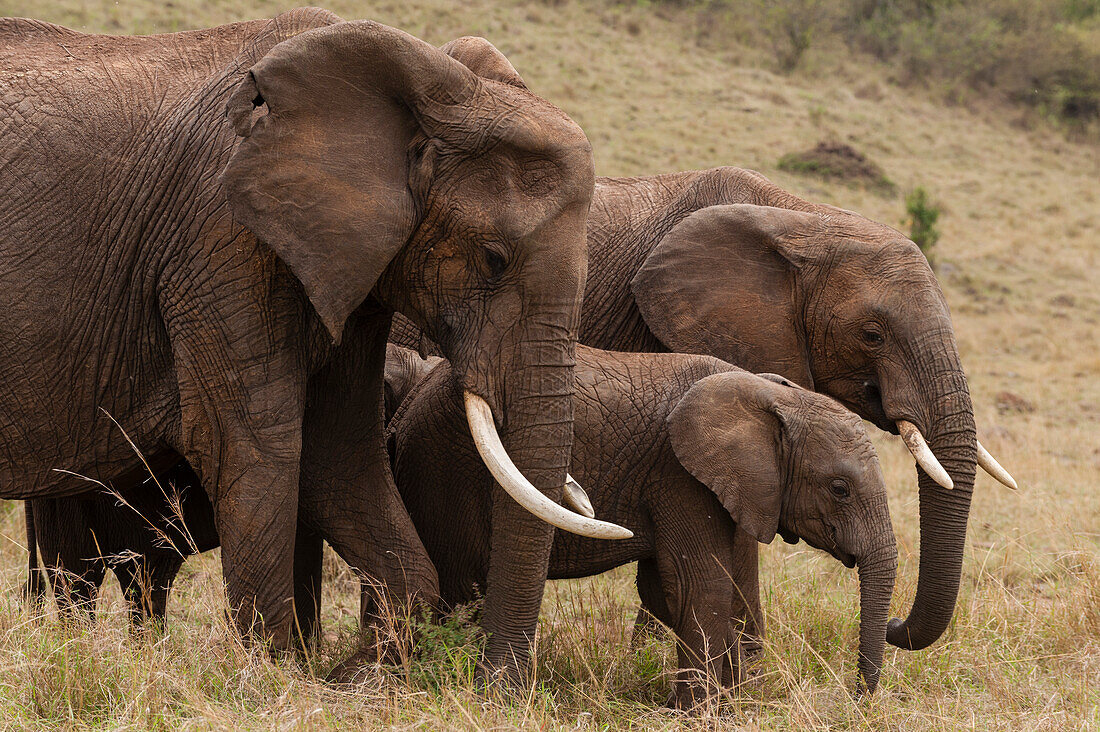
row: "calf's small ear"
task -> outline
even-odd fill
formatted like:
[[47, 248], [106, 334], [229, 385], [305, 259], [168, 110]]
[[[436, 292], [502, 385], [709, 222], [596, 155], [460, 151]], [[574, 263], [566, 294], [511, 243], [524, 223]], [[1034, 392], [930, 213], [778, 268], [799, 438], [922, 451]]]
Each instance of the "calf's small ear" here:
[[784, 463], [785, 445], [782, 410], [776, 402], [773, 385], [749, 373], [737, 371], [712, 375], [698, 381], [687, 392], [667, 418], [671, 445], [683, 467], [715, 494], [738, 526], [762, 543], [771, 543], [777, 531], [784, 497]]

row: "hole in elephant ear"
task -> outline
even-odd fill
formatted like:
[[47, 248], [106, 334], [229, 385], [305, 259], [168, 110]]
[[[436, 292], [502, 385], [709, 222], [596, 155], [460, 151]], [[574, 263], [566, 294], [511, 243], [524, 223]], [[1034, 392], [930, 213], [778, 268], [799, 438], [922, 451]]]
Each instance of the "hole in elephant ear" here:
[[782, 470], [783, 420], [770, 384], [753, 375], [739, 370], [709, 376], [695, 383], [668, 416], [670, 441], [679, 461], [690, 474], [713, 491], [738, 526], [762, 543], [771, 543], [777, 530], [784, 496], [784, 483]]
[[774, 371], [809, 389], [814, 385], [804, 337], [795, 278], [802, 260], [797, 246], [788, 244], [789, 233], [811, 231], [820, 225], [820, 218], [813, 214], [755, 205], [726, 205], [704, 208], [692, 214], [671, 229], [650, 253], [630, 284], [638, 307], [649, 329], [672, 351], [711, 355], [752, 371]]
[[[253, 68], [230, 99], [227, 111], [237, 131], [248, 134], [230, 160], [222, 179], [235, 218], [277, 252], [301, 283], [315, 309], [334, 338], [339, 339], [345, 320], [366, 298], [386, 266], [407, 241], [415, 226], [415, 209], [408, 182], [408, 157], [411, 140], [420, 130], [429, 137], [449, 120], [468, 116], [461, 109], [448, 117], [447, 110], [467, 103], [480, 88], [477, 76], [441, 51], [401, 31], [364, 20], [310, 30], [277, 44]], [[246, 130], [251, 107], [259, 101], [267, 102], [269, 113]], [[431, 107], [431, 114], [417, 114], [421, 107]]]

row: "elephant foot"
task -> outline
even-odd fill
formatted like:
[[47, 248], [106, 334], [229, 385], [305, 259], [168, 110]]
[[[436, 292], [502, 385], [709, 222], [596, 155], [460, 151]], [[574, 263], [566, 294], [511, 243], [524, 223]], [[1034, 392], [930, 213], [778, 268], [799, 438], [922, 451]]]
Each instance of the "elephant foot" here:
[[407, 668], [411, 654], [411, 646], [406, 640], [396, 639], [390, 634], [376, 632], [368, 634], [357, 650], [331, 670], [326, 677], [326, 681], [338, 684], [353, 684], [361, 682], [367, 674], [380, 666]]
[[667, 698], [664, 707], [692, 714], [701, 714], [706, 708], [710, 698], [705, 688], [695, 684], [689, 684], [677, 682]]
[[632, 632], [631, 641], [631, 648], [636, 650], [645, 646], [650, 640], [659, 641], [664, 640], [667, 636], [666, 627], [658, 621], [656, 617], [643, 607], [640, 606]]
[[729, 690], [725, 684], [719, 684], [716, 678], [708, 678], [699, 669], [681, 670], [679, 677], [673, 683], [672, 690], [664, 706], [691, 714], [699, 714], [715, 710], [724, 692]]
[[44, 603], [46, 592], [44, 583], [40, 578], [36, 576], [24, 583], [20, 590], [20, 594], [22, 601], [28, 604], [31, 610], [37, 613], [42, 610]]
[[520, 667], [518, 663], [493, 663], [483, 658], [477, 664], [475, 671], [475, 678], [479, 692], [483, 695], [491, 698], [514, 699], [522, 698], [530, 689], [532, 677], [530, 672]]
[[379, 657], [377, 652], [372, 648], [360, 648], [334, 667], [325, 678], [326, 682], [334, 684], [359, 684], [378, 666]]

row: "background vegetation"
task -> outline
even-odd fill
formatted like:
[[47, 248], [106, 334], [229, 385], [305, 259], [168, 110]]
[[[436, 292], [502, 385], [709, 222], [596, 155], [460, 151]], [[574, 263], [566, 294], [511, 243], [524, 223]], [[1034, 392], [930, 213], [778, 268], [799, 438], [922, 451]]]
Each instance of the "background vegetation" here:
[[674, 7], [694, 7], [711, 16], [711, 21], [726, 25], [742, 39], [773, 50], [775, 67], [787, 73], [801, 65], [810, 50], [820, 48], [827, 57], [840, 47], [889, 65], [892, 80], [906, 86], [928, 88], [951, 102], [971, 102], [980, 97], [991, 97], [1016, 103], [1032, 111], [1034, 115], [1059, 122], [1076, 133], [1095, 133], [1100, 124], [1100, 0], [665, 0]]
[[[661, 710], [674, 662], [666, 639], [631, 652], [628, 635], [637, 601], [630, 567], [587, 581], [553, 583], [547, 592], [538, 644], [539, 684], [518, 702], [487, 699], [475, 693], [469, 672], [477, 636], [460, 620], [432, 633], [424, 653], [405, 668], [374, 672], [356, 689], [335, 689], [318, 681], [352, 643], [358, 598], [346, 567], [330, 556], [326, 564], [325, 641], [307, 660], [274, 662], [241, 646], [221, 621], [224, 605], [216, 552], [190, 560], [182, 572], [165, 634], [132, 637], [112, 580], [97, 625], [66, 627], [51, 610], [35, 618], [17, 599], [26, 560], [19, 504], [0, 506], [0, 720], [11, 729], [306, 729], [395, 727], [405, 729], [747, 729], [1059, 730], [1100, 728], [1100, 448], [1095, 437], [1100, 426], [1100, 152], [1090, 136], [1008, 92], [1035, 47], [1006, 51], [1036, 28], [1080, 38], [1080, 53], [1095, 52], [1095, 4], [1001, 0], [862, 3], [863, 15], [845, 16], [831, 0], [775, 5], [810, 14], [810, 43], [793, 66], [777, 60], [784, 15], [749, 3], [583, 3], [578, 0], [336, 0], [326, 5], [347, 18], [369, 17], [401, 27], [438, 45], [461, 34], [484, 34], [506, 52], [534, 90], [561, 105], [590, 135], [601, 175], [638, 175], [731, 163], [756, 169], [800, 195], [844, 206], [908, 231], [904, 193], [921, 185], [940, 210], [936, 256], [974, 394], [980, 437], [1021, 481], [1019, 494], [978, 477], [961, 596], [954, 623], [939, 644], [918, 654], [889, 649], [880, 691], [860, 704], [851, 699], [858, 604], [855, 574], [805, 545], [765, 547], [762, 572], [770, 640], [760, 675], [736, 696], [696, 720]], [[165, 32], [275, 14], [290, 2], [198, 0], [0, 0], [0, 13], [40, 17], [91, 32]], [[890, 487], [901, 562], [894, 612], [905, 612], [916, 585], [918, 532], [913, 462], [895, 438], [874, 436]], [[896, 193], [778, 170], [778, 158], [825, 140], [849, 143], [883, 168]], [[985, 39], [1006, 63], [985, 71], [920, 49], [954, 49], [959, 60], [970, 54], [971, 38]], [[1012, 8], [1037, 25], [1007, 26], [1003, 13]], [[1074, 46], [1051, 42], [1055, 59]], [[1086, 80], [1098, 67], [1072, 66]]]

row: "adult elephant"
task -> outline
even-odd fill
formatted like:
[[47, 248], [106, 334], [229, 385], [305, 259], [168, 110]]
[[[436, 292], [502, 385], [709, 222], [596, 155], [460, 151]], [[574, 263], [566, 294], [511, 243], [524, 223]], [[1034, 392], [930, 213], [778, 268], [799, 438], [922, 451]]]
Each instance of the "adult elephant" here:
[[[435, 599], [439, 583], [389, 475], [381, 421], [385, 343], [393, 310], [403, 312], [439, 342], [491, 435], [500, 424], [511, 456], [532, 483], [524, 482], [497, 441], [493, 468], [513, 495], [559, 526], [597, 535], [615, 535], [618, 529], [568, 513], [554, 502], [561, 495], [571, 443], [573, 349], [585, 272], [584, 229], [593, 183], [591, 149], [582, 131], [560, 110], [524, 90], [477, 76], [447, 55], [401, 31], [371, 22], [344, 22], [326, 10], [300, 9], [270, 19], [157, 37], [90, 36], [33, 20], [9, 19], [0, 24], [3, 176], [0, 192], [0, 498], [35, 499], [88, 490], [69, 473], [108, 478], [136, 467], [135, 444], [151, 457], [183, 455], [201, 476], [214, 508], [228, 593], [237, 623], [284, 649], [289, 645], [296, 521], [318, 528], [350, 564], [385, 586], [398, 603]], [[486, 661], [513, 669], [535, 627], [553, 528], [512, 502], [494, 514], [500, 553]]]
[[[846, 210], [801, 200], [752, 171], [728, 167], [647, 177], [598, 179], [588, 222], [589, 268], [578, 341], [604, 350], [670, 351], [711, 355], [754, 372], [776, 372], [807, 388], [826, 393], [883, 430], [902, 435], [919, 463], [921, 546], [917, 594], [907, 620], [891, 620], [888, 640], [909, 650], [927, 647], [943, 633], [952, 615], [960, 582], [963, 550], [976, 464], [980, 464], [1001, 481], [1015, 488], [1014, 481], [977, 442], [971, 400], [944, 294], [920, 250], [898, 231]], [[463, 38], [443, 48], [480, 75], [523, 87], [521, 76], [501, 53], [484, 39]], [[407, 323], [398, 322], [392, 340], [401, 345], [424, 348], [420, 334]], [[760, 605], [755, 577], [745, 576], [740, 583], [752, 610]], [[755, 552], [756, 543], [742, 535], [741, 546]], [[642, 577], [655, 568], [641, 564]]]

